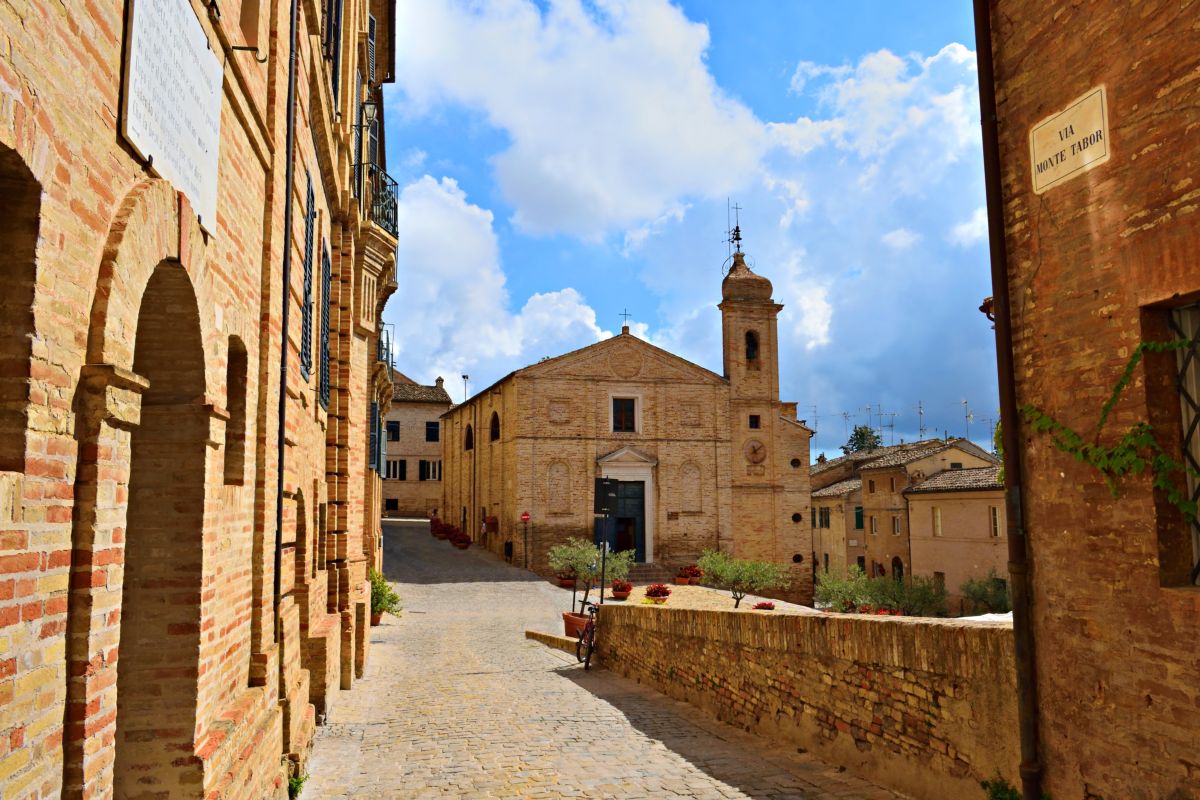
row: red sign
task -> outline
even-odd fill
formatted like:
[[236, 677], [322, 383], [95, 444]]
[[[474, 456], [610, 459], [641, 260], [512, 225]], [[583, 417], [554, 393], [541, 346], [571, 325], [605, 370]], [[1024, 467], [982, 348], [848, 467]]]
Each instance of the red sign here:
[[525, 523], [530, 522], [531, 517], [528, 511], [522, 513], [520, 516], [521, 521]]

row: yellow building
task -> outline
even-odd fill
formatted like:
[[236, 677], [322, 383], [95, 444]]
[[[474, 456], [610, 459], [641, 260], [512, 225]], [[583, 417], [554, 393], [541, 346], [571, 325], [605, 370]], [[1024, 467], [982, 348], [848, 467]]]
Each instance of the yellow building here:
[[385, 448], [382, 494], [383, 500], [382, 514], [386, 517], [430, 517], [442, 503], [441, 415], [451, 407], [451, 400], [444, 388], [442, 378], [438, 377], [433, 385], [421, 385], [393, 369], [393, 389], [392, 404], [384, 422]]
[[[780, 305], [773, 302], [771, 282], [751, 272], [738, 252], [722, 287], [724, 375], [716, 374], [622, 331], [620, 336], [517, 370], [444, 415], [442, 518], [470, 532], [477, 542], [500, 554], [510, 542], [514, 562], [546, 574], [548, 548], [573, 536], [594, 537], [594, 479], [605, 477], [619, 480], [615, 528], [616, 547], [636, 550], [637, 561], [670, 569], [695, 560], [706, 548], [717, 548], [741, 557], [785, 563], [793, 570], [795, 597], [811, 598], [808, 461], [811, 431], [796, 418], [796, 404], [779, 401], [776, 325]], [[532, 517], [527, 526], [519, 519], [524, 511]]]

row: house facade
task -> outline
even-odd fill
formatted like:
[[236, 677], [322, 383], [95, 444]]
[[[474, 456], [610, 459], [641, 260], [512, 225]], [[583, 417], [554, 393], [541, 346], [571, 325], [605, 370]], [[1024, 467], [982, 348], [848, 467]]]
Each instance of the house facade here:
[[811, 598], [808, 461], [810, 430], [796, 418], [795, 404], [779, 401], [776, 317], [781, 306], [772, 301], [770, 282], [750, 271], [739, 252], [721, 287], [725, 375], [713, 373], [622, 331], [611, 339], [520, 369], [446, 413], [443, 418], [443, 518], [470, 532], [477, 542], [498, 553], [511, 552], [514, 562], [546, 575], [548, 548], [571, 537], [597, 537], [594, 509], [595, 479], [612, 478], [619, 482], [611, 534], [617, 549], [634, 549], [639, 562], [673, 567], [694, 561], [704, 549], [717, 548], [739, 557], [784, 563], [792, 570], [796, 596]]
[[396, 206], [378, 139], [380, 87], [393, 74], [393, 4], [363, 0], [293, 3], [258, 0], [133, 0], [123, 3], [18, 4], [0, 9], [4, 101], [0, 106], [0, 235], [6, 256], [0, 266], [0, 593], [0, 795], [16, 800], [65, 797], [286, 798], [288, 775], [302, 770], [318, 720], [363, 671], [369, 641], [367, 568], [379, 559], [379, 476], [371, 467], [370, 435], [392, 395], [380, 348], [379, 313], [395, 286]]
[[382, 513], [384, 517], [428, 518], [434, 516], [442, 501], [442, 470], [441, 417], [452, 405], [441, 377], [437, 378], [434, 385], [421, 385], [398, 372], [393, 372], [394, 387], [391, 406], [384, 423], [385, 448], [382, 491]]

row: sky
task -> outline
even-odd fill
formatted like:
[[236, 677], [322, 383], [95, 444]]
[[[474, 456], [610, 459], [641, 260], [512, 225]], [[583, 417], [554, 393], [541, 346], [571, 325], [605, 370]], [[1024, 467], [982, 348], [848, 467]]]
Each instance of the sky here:
[[824, 2], [615, 0], [397, 0], [396, 80], [384, 88], [387, 170], [400, 183], [398, 288], [384, 314], [398, 341], [396, 368], [424, 384], [442, 375], [453, 400], [483, 388], [515, 369], [619, 333], [626, 309], [633, 334], [720, 373], [720, 283], [727, 265], [728, 204], [736, 202], [748, 264], [773, 282], [779, 317], [781, 394], [816, 431], [812, 453], [836, 454], [855, 424], [880, 428], [885, 444], [948, 433], [988, 444], [998, 407], [993, 330], [977, 307], [990, 290], [972, 9], [966, 0]]

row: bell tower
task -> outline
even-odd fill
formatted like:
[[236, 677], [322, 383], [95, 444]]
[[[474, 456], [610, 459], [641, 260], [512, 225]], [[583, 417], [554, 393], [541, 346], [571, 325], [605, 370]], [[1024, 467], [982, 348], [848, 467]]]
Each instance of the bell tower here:
[[779, 399], [779, 376], [777, 330], [777, 316], [783, 306], [774, 302], [772, 296], [773, 287], [769, 280], [754, 273], [746, 264], [740, 248], [733, 254], [733, 264], [722, 284], [722, 301], [718, 306], [722, 314], [724, 375], [730, 381], [732, 400], [777, 404]]

